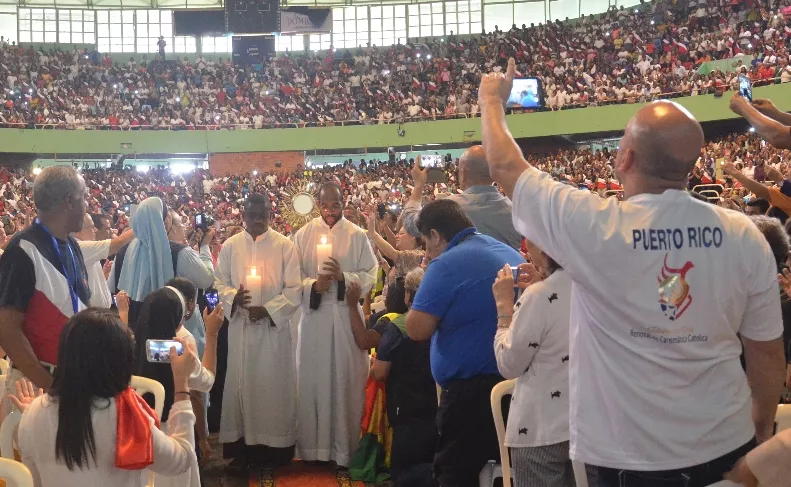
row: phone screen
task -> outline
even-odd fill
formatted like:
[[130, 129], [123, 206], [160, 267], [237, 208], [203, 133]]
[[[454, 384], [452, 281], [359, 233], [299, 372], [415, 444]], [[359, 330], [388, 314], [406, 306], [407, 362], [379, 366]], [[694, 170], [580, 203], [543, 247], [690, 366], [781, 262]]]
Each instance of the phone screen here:
[[542, 88], [541, 81], [537, 78], [521, 78], [513, 80], [513, 84], [509, 98], [506, 103], [506, 107], [511, 108], [537, 108], [541, 107], [543, 103]]
[[443, 168], [442, 156], [438, 155], [421, 155], [421, 163], [424, 168]]
[[752, 102], [752, 85], [750, 80], [747, 76], [743, 75], [739, 75], [739, 87], [740, 93], [743, 97], [747, 98], [748, 101]]
[[146, 341], [147, 351], [147, 361], [155, 363], [170, 363], [170, 347], [176, 347], [178, 356], [183, 354], [183, 347], [180, 342], [173, 340], [156, 340], [150, 339]]
[[202, 225], [203, 225], [203, 215], [199, 213], [195, 215], [195, 226], [198, 227]]
[[207, 304], [207, 308], [209, 312], [213, 311], [216, 307], [218, 305], [219, 299], [218, 291], [215, 290], [205, 291], [205, 296]]

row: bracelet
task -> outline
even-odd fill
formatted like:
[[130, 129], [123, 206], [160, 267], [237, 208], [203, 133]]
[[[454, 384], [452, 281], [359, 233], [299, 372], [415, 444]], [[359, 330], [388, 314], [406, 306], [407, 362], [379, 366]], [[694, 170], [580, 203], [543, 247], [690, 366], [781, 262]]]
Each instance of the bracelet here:
[[498, 320], [501, 319], [510, 319], [514, 316], [512, 315], [498, 315]]
[[174, 394], [174, 396], [179, 394], [183, 394], [190, 395], [190, 392], [188, 391], [179, 391]]

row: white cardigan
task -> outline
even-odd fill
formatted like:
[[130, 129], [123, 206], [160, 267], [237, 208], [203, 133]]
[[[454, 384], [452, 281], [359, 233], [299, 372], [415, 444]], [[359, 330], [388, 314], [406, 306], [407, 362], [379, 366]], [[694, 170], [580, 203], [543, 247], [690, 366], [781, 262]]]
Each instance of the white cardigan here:
[[[92, 414], [92, 419], [96, 448], [96, 465], [90, 464], [89, 468], [69, 470], [64, 463], [55, 459], [55, 442], [58, 426], [58, 403], [52, 401], [49, 395], [44, 395], [33, 402], [22, 415], [19, 431], [19, 446], [23, 463], [32, 471], [35, 487], [142, 487], [146, 485], [148, 470], [123, 470], [115, 467], [117, 412], [114, 399], [98, 400]], [[154, 462], [148, 469], [158, 474], [171, 476], [186, 472], [195, 461], [194, 438], [195, 417], [189, 400], [185, 399], [175, 403], [171, 409], [168, 423], [169, 435], [159, 430], [151, 418], [150, 425], [153, 436]]]
[[528, 287], [515, 305], [511, 326], [507, 329], [499, 328], [495, 336], [494, 349], [499, 371], [507, 379], [517, 379], [507, 423], [505, 445], [512, 448], [537, 447], [569, 441], [569, 338], [570, 304], [572, 282], [568, 272], [557, 270], [545, 280]]

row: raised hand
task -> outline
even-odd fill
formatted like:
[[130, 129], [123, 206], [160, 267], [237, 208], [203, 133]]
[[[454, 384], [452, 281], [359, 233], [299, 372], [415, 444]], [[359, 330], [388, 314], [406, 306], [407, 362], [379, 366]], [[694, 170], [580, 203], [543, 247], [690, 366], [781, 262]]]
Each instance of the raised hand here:
[[224, 321], [223, 305], [219, 303], [211, 313], [208, 312], [208, 309], [204, 309], [203, 315], [203, 319], [207, 334], [218, 334], [221, 327]]
[[359, 302], [361, 295], [361, 288], [358, 282], [349, 282], [346, 286], [345, 296], [347, 304], [351, 307], [356, 307]]
[[24, 379], [20, 379], [15, 383], [16, 393], [8, 396], [8, 397], [20, 412], [24, 412], [27, 407], [38, 397], [44, 394], [43, 388], [36, 389], [31, 381]]

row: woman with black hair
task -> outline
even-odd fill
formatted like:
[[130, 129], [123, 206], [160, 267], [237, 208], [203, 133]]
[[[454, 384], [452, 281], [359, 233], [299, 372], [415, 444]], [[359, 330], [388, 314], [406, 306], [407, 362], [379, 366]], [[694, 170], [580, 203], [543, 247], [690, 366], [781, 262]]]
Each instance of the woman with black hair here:
[[159, 429], [155, 414], [129, 386], [134, 366], [134, 348], [131, 335], [114, 312], [106, 309], [92, 308], [72, 316], [61, 334], [58, 351], [59, 366], [56, 370], [53, 384], [48, 393], [35, 392], [31, 383], [26, 381], [17, 382], [17, 395], [11, 399], [23, 413], [18, 433], [20, 453], [23, 461], [33, 474], [36, 487], [81, 487], [92, 485], [120, 487], [142, 487], [146, 485], [146, 469], [162, 475], [177, 475], [187, 471], [195, 459], [193, 429], [195, 420], [189, 400], [189, 376], [195, 356], [190, 349], [167, 365], [170, 382], [180, 391], [171, 409], [168, 435]]
[[[187, 300], [176, 288], [168, 286], [152, 292], [142, 303], [136, 331], [135, 362], [134, 370], [137, 375], [157, 380], [165, 387], [165, 401], [162, 418], [164, 432], [169, 430], [169, 415], [174, 399], [179, 399], [181, 390], [176, 387], [167, 373], [167, 363], [148, 362], [146, 340], [169, 340], [175, 338], [184, 342], [185, 346], [193, 352], [188, 383], [190, 389], [202, 392], [209, 392], [214, 384], [216, 369], [216, 344], [210, 352], [207, 348], [202, 365], [197, 357], [194, 336], [182, 325], [187, 313]], [[197, 459], [193, 458], [193, 465], [189, 472], [177, 477], [156, 479], [156, 486], [200, 487], [200, 483]], [[223, 321], [223, 308], [219, 304], [212, 313], [204, 316], [208, 334], [216, 338]]]

